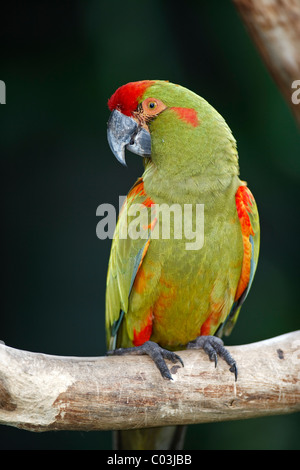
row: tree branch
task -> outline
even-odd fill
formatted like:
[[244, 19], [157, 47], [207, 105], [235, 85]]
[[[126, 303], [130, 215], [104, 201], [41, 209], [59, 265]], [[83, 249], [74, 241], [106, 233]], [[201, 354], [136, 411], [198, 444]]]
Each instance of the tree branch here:
[[232, 0], [238, 10], [249, 33], [268, 69], [270, 73], [292, 111], [299, 126], [300, 126], [300, 104], [293, 103], [292, 99], [292, 95], [295, 91], [292, 87], [293, 82], [300, 79], [300, 0]]
[[34, 431], [65, 430], [105, 430], [178, 424], [186, 424], [230, 420], [289, 413], [300, 410], [300, 330], [264, 341], [247, 345], [227, 347], [238, 363], [239, 373], [237, 383], [224, 361], [220, 359], [216, 369], [202, 351], [189, 350], [179, 352], [186, 366], [169, 365], [175, 380], [167, 381], [162, 378], [152, 361], [145, 356], [83, 358], [54, 356], [17, 350], [0, 344], [0, 423]]

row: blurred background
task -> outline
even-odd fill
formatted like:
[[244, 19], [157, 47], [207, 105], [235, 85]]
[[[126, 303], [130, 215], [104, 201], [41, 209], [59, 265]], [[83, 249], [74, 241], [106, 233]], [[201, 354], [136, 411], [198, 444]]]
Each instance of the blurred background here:
[[[228, 345], [254, 342], [299, 329], [299, 217], [300, 135], [289, 109], [272, 81], [230, 0], [223, 2], [217, 0], [187, 1], [179, 7], [171, 0], [146, 2], [111, 0], [107, 2], [93, 0], [21, 2], [12, 0], [1, 7], [0, 52], [0, 79], [6, 83], [6, 105], [0, 106], [0, 121], [2, 241], [0, 245], [2, 266], [0, 339], [12, 347], [55, 355], [92, 356], [105, 355], [104, 310], [106, 273], [111, 241], [96, 238], [96, 209], [100, 203], [110, 203], [118, 207], [118, 197], [125, 194], [142, 171], [142, 160], [132, 153], [127, 156], [128, 168], [122, 167], [113, 156], [106, 141], [106, 126], [108, 118], [107, 100], [117, 87], [127, 82], [145, 79], [164, 79], [183, 85], [204, 97], [224, 116], [237, 140], [240, 159], [241, 178], [247, 181], [257, 201], [261, 220], [261, 255], [256, 277], [235, 329], [227, 341]], [[251, 420], [189, 426], [185, 449], [299, 449], [299, 414]], [[111, 432], [47, 432], [41, 434], [0, 426], [0, 449], [111, 449]]]

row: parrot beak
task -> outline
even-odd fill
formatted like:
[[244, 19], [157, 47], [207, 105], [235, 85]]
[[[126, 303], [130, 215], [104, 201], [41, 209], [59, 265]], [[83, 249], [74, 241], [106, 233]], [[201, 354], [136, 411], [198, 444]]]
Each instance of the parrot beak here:
[[119, 162], [126, 166], [125, 157], [125, 148], [134, 153], [144, 157], [151, 155], [151, 137], [148, 131], [138, 125], [138, 124], [134, 119], [123, 114], [117, 110], [113, 110], [108, 121], [107, 136], [109, 145], [113, 153]]

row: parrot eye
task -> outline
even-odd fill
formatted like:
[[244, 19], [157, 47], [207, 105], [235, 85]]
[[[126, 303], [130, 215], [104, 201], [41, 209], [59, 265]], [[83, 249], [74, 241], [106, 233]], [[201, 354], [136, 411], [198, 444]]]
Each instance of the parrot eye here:
[[146, 116], [146, 117], [150, 117], [155, 116], [165, 109], [166, 109], [166, 105], [161, 101], [157, 99], [153, 98], [148, 98], [143, 101], [142, 106], [143, 111]]
[[152, 101], [148, 103], [148, 107], [151, 109], [154, 109], [157, 105], [157, 103]]

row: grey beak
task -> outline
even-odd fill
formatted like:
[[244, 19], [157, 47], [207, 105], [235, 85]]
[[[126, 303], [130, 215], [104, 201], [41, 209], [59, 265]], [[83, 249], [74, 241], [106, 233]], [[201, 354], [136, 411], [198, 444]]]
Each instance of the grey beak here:
[[144, 129], [145, 128], [140, 127], [134, 119], [123, 114], [117, 110], [113, 110], [108, 121], [107, 136], [109, 145], [113, 153], [119, 162], [126, 166], [125, 157], [125, 148], [132, 152], [144, 157], [151, 155], [151, 138], [149, 132]]

